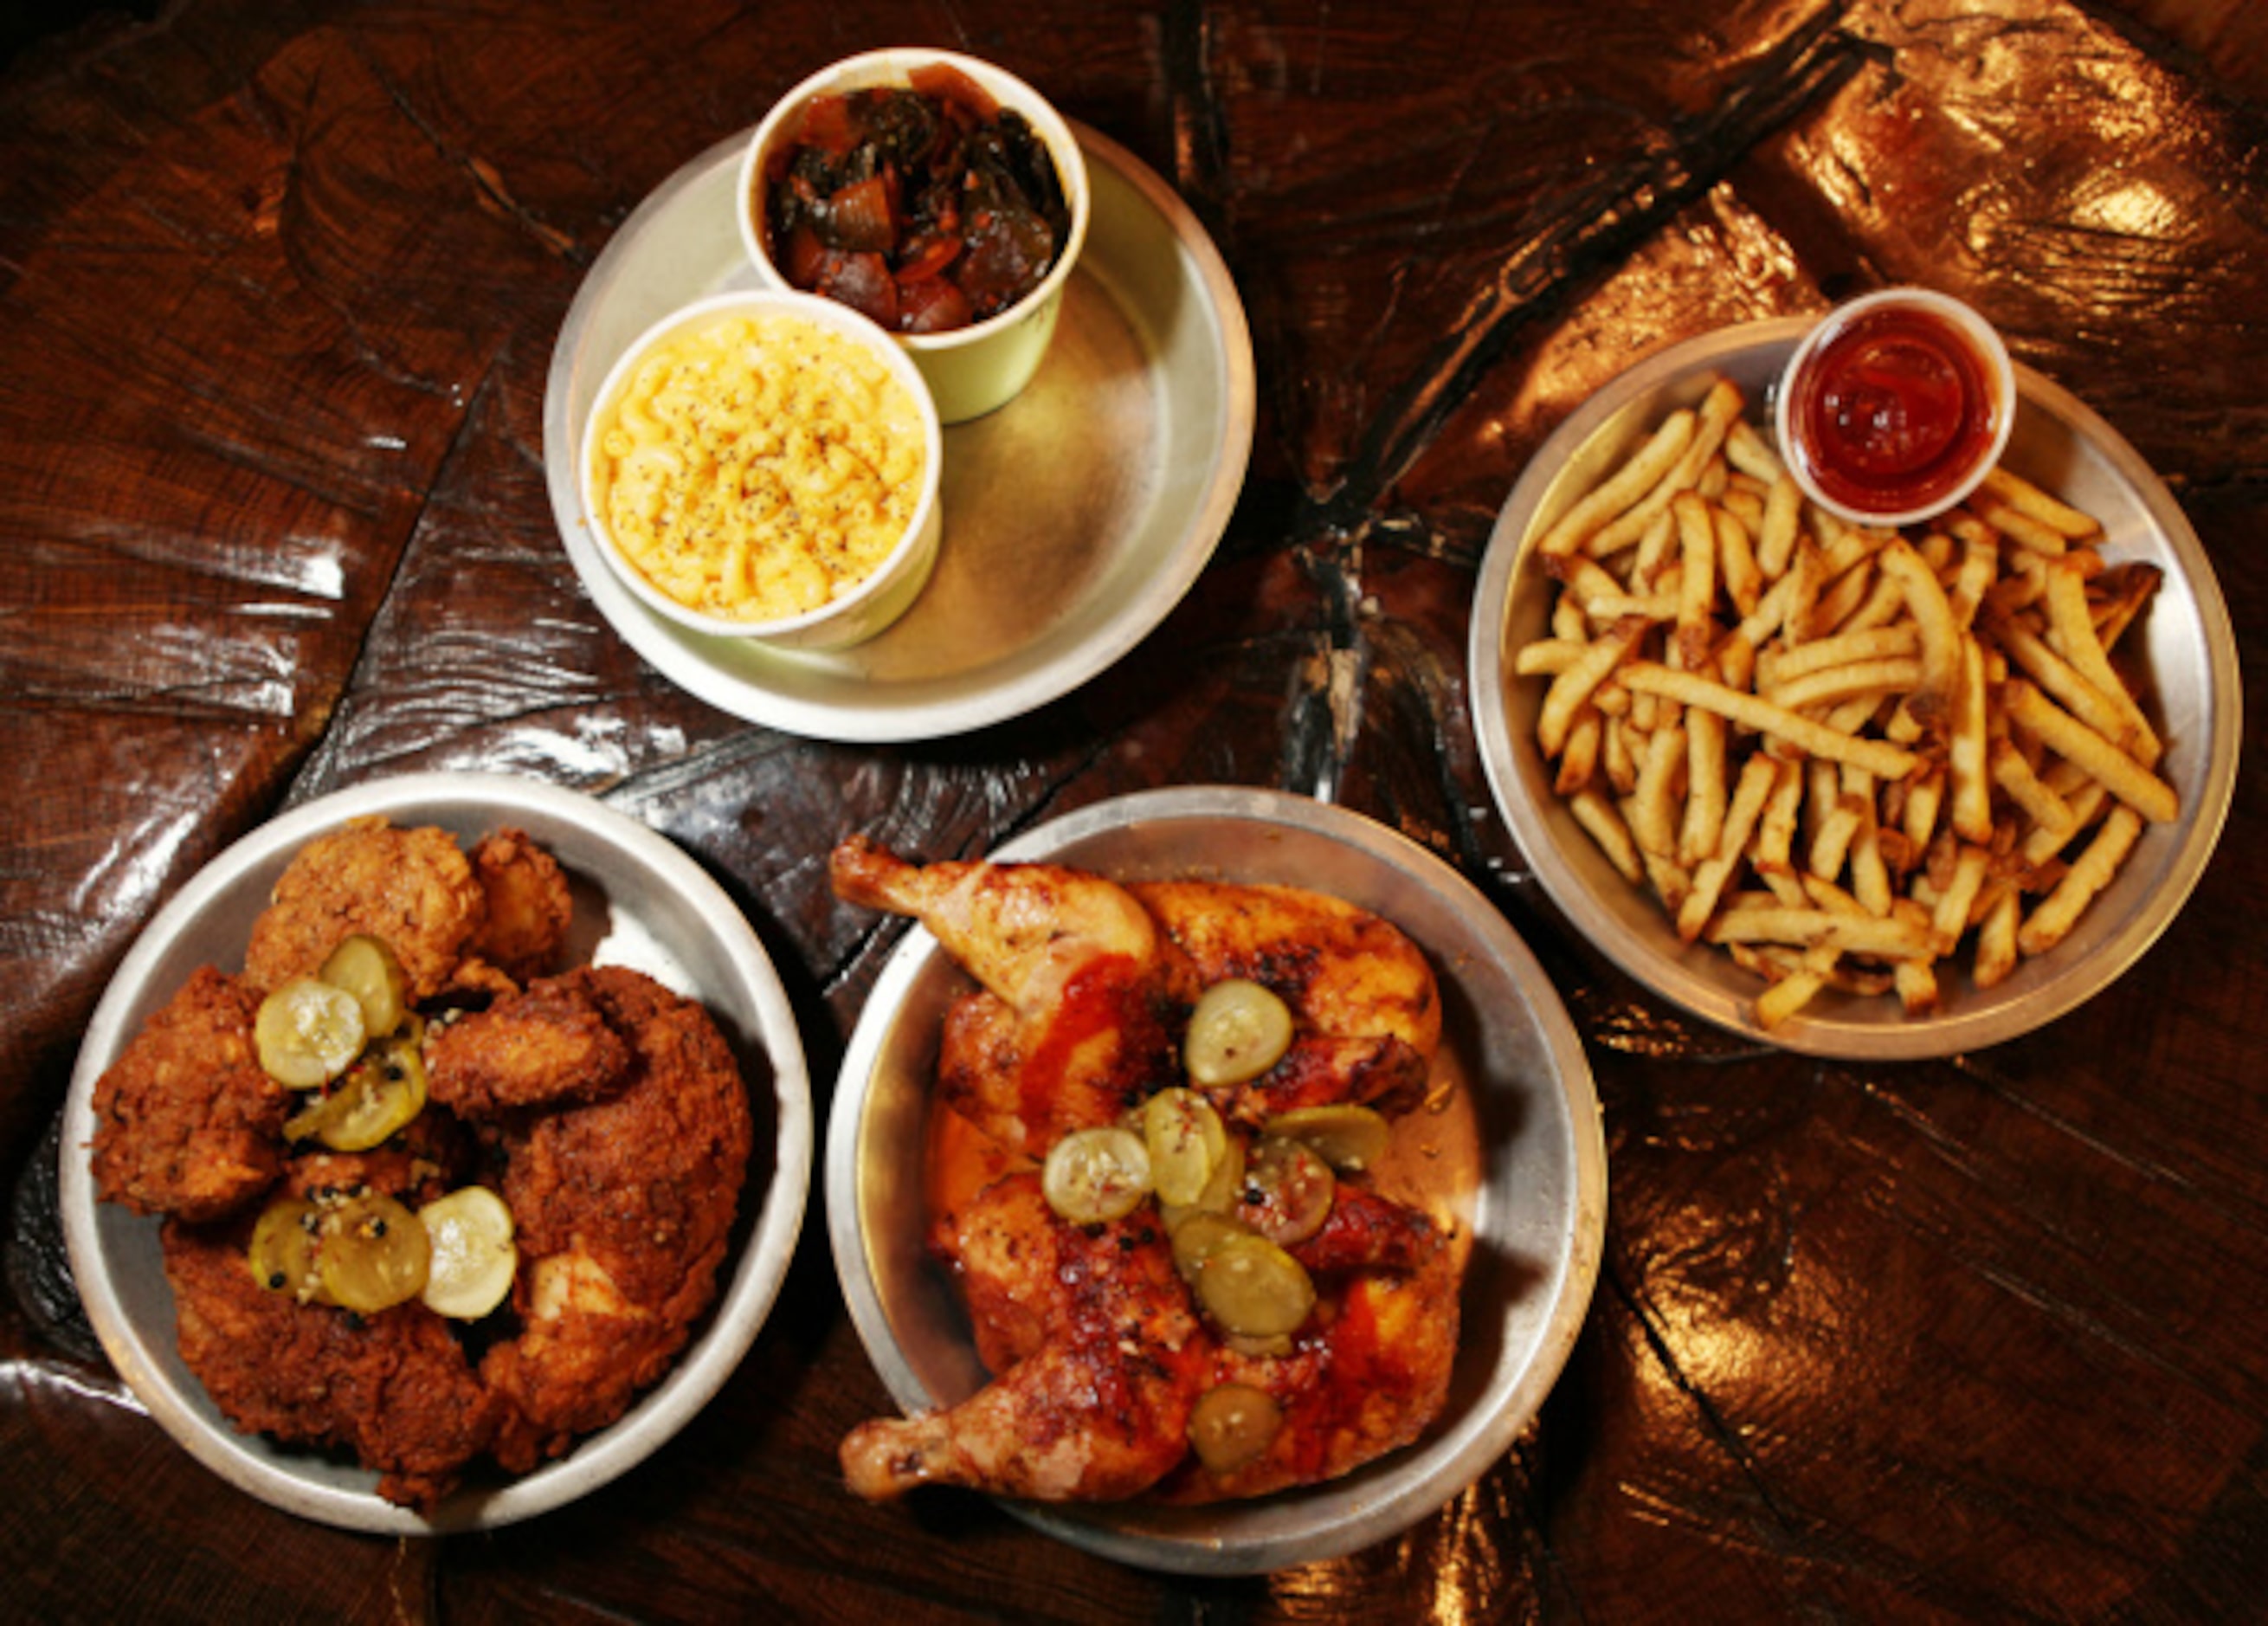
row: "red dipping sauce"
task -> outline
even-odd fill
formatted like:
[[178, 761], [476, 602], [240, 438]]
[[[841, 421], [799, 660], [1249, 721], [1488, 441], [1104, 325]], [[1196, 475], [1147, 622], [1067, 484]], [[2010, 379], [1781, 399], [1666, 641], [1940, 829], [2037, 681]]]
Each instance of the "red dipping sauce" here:
[[1957, 322], [1930, 308], [1894, 299], [1859, 309], [1824, 332], [1787, 382], [1781, 414], [1784, 449], [1797, 469], [1828, 503], [1872, 519], [1911, 517], [1942, 509], [1959, 500], [1999, 453], [2007, 407], [1996, 360]]

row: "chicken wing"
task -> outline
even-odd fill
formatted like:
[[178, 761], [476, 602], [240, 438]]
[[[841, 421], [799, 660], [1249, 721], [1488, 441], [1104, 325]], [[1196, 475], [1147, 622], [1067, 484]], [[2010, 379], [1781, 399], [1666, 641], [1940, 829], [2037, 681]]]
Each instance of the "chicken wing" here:
[[937, 1242], [963, 1285], [986, 1363], [1000, 1374], [976, 1395], [952, 1408], [913, 1418], [873, 1420], [851, 1431], [840, 1452], [850, 1488], [867, 1498], [888, 1498], [922, 1483], [949, 1483], [1038, 1500], [1094, 1500], [1135, 1496], [1154, 1485], [1185, 1454], [1187, 1418], [1211, 1357], [1211, 1342], [1190, 1310], [1162, 1231], [1147, 1210], [1127, 1221], [1090, 1227], [1071, 1226], [1049, 1209], [1035, 1177], [1018, 1174], [998, 1183], [938, 1225]]
[[835, 891], [846, 901], [915, 917], [983, 986], [955, 1004], [944, 1037], [939, 1078], [940, 1097], [1001, 1143], [1037, 1157], [1069, 1129], [1109, 1122], [1174, 1076], [1178, 1060], [1164, 1016], [1160, 939], [1146, 911], [1125, 889], [1088, 872], [1045, 864], [909, 863], [856, 836], [838, 845], [830, 861]]

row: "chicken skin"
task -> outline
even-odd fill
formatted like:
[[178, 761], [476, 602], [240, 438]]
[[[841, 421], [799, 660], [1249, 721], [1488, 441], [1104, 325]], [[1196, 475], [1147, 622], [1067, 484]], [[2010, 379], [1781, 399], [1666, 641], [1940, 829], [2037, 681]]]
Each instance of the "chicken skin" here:
[[1128, 888], [1172, 943], [1189, 1000], [1206, 985], [1234, 978], [1262, 983], [1284, 999], [1295, 1016], [1295, 1038], [1285, 1056], [1263, 1076], [1215, 1096], [1225, 1112], [1251, 1125], [1295, 1107], [1346, 1101], [1403, 1110], [1420, 1094], [1441, 1031], [1435, 979], [1421, 952], [1392, 924], [1339, 899], [1298, 888], [1186, 880], [1136, 883]]
[[1040, 1500], [1108, 1500], [1138, 1494], [1152, 1486], [1184, 1456], [1187, 1420], [1211, 1359], [1211, 1345], [1189, 1308], [1161, 1227], [1151, 1214], [1095, 1227], [1071, 1226], [1049, 1208], [1035, 1176], [1018, 1175], [994, 1184], [962, 1212], [943, 1216], [935, 1240], [962, 1283], [986, 1362], [1002, 1375], [961, 1405], [915, 1418], [870, 1421], [845, 1438], [840, 1455], [850, 1488], [866, 1498], [888, 1498], [923, 1483], [951, 1483]]
[[281, 1167], [281, 1130], [291, 1098], [259, 1068], [253, 1033], [261, 995], [247, 983], [210, 966], [200, 968], [148, 1022], [95, 1085], [92, 1167], [99, 1195], [142, 1214], [171, 1214], [192, 1220], [217, 1219], [248, 1203], [272, 1184]]
[[942, 1042], [941, 1098], [1004, 1144], [1038, 1157], [1067, 1130], [1109, 1122], [1167, 1080], [1177, 1065], [1163, 1013], [1162, 944], [1149, 913], [1122, 887], [1087, 872], [1046, 864], [909, 863], [862, 838], [838, 844], [829, 866], [835, 890], [843, 900], [917, 918], [983, 987], [956, 1004]]
[[609, 1023], [585, 976], [573, 975], [531, 984], [524, 992], [442, 1027], [428, 1046], [429, 1088], [431, 1098], [469, 1121], [494, 1118], [512, 1108], [592, 1099], [612, 1090], [627, 1075], [632, 1060], [629, 1045]]
[[[1160, 1090], [1189, 1083], [1179, 1060], [1183, 1026], [1204, 987], [1232, 977], [1262, 983], [1281, 997], [1294, 1020], [1290, 1050], [1256, 1079], [1209, 1090], [1226, 1136], [1250, 1152], [1262, 1126], [1289, 1107], [1346, 1105], [1398, 1112], [1421, 1098], [1441, 1035], [1438, 988], [1422, 952], [1381, 918], [1298, 888], [1198, 882], [1128, 883], [1049, 865], [912, 865], [856, 840], [836, 849], [834, 875], [844, 898], [919, 917], [983, 986], [950, 1007], [942, 1034], [928, 1151], [933, 1248], [959, 1285], [990, 1383], [961, 1403], [919, 1417], [866, 1423], [844, 1439], [841, 1460], [851, 1489], [873, 1498], [936, 1482], [1041, 1500], [1102, 1500], [1148, 1494], [1185, 1503], [1253, 1496], [1334, 1477], [1418, 1437], [1441, 1408], [1456, 1349], [1462, 1254], [1436, 1222], [1345, 1170], [1329, 1186], [1329, 1208], [1262, 1266], [1251, 1248], [1300, 1203], [1249, 1174], [1199, 1216], [1241, 1237], [1238, 1272], [1262, 1269], [1312, 1293], [1291, 1332], [1238, 1337], [1236, 1315], [1202, 1278], [1212, 1267], [1199, 1251], [1177, 1264], [1167, 1209], [1152, 1192], [1121, 1218], [1078, 1224], [1057, 1208], [1035, 1168], [1071, 1133], [1141, 1124], [1138, 1108]], [[1283, 1419], [1262, 1450], [1209, 1467], [1193, 1450], [1192, 1413], [1223, 1384], [1261, 1392]]]

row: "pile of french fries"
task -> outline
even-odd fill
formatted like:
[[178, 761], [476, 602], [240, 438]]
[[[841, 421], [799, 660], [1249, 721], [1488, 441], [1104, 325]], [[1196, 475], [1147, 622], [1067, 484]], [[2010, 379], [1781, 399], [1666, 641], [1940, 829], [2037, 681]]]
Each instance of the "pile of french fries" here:
[[1777, 1028], [1828, 987], [1897, 999], [1910, 1016], [1940, 1008], [1940, 965], [1972, 936], [1971, 983], [1986, 989], [2059, 943], [2134, 847], [2144, 823], [2176, 819], [2177, 793], [2157, 771], [2162, 743], [2110, 658], [2162, 575], [2147, 563], [2105, 565], [2097, 521], [2002, 469], [1962, 506], [1907, 533], [1850, 525], [1805, 500], [1734, 384], [1719, 378], [1697, 406], [1672, 411], [1633, 454], [1557, 518], [1535, 543], [1535, 558], [1557, 585], [1547, 635], [1514, 652], [1515, 676], [1549, 680], [1537, 718], [1538, 743], [1574, 817], [1624, 877], [1655, 892], [1683, 940], [1718, 944], [1765, 982], [1753, 1007], [1759, 1027]]

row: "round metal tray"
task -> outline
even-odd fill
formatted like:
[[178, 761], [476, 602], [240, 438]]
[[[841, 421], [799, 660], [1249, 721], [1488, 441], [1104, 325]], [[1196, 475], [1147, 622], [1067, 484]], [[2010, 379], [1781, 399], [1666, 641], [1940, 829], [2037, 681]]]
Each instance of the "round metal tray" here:
[[[1397, 1134], [1422, 1135], [1420, 1186], [1396, 1194], [1427, 1208], [1469, 1239], [1456, 1362], [1444, 1412], [1418, 1441], [1330, 1482], [1247, 1501], [1185, 1508], [1138, 1502], [1076, 1506], [1006, 1502], [1015, 1516], [1059, 1540], [1124, 1563], [1181, 1573], [1245, 1574], [1333, 1558], [1391, 1537], [1439, 1509], [1497, 1462], [1542, 1405], [1580, 1330], [1600, 1264], [1606, 1204], [1605, 1154], [1594, 1084], [1580, 1039], [1543, 970], [1499, 913], [1456, 872], [1395, 831], [1345, 810], [1284, 793], [1211, 787], [1144, 793], [1095, 805], [1026, 834], [994, 856], [1074, 864], [1125, 881], [1185, 876], [1300, 885], [1349, 900], [1395, 923], [1426, 953], [1440, 985], [1445, 1022], [1430, 1093], [1441, 1110], [1410, 1114]], [[926, 1251], [922, 1167], [941, 1022], [951, 998], [974, 985], [924, 929], [915, 927], [887, 963], [851, 1038], [835, 1091], [825, 1155], [830, 1241], [853, 1320], [886, 1386], [909, 1413], [959, 1401], [987, 1381], [955, 1291]]]
[[[628, 1471], [690, 1421], [731, 1375], [766, 1319], [791, 1260], [808, 1192], [814, 1136], [805, 1055], [786, 994], [758, 939], [733, 903], [695, 861], [657, 833], [583, 795], [534, 782], [478, 773], [422, 773], [372, 782], [313, 801], [254, 831], [205, 866], [152, 920], [117, 971], [87, 1030], [64, 1111], [60, 1200], [72, 1270], [92, 1325], [120, 1375], [174, 1440], [231, 1484], [286, 1511], [343, 1528], [409, 1535], [504, 1526], [557, 1507]], [[734, 1251], [720, 1273], [718, 1301], [668, 1374], [615, 1424], [579, 1441], [570, 1453], [502, 1485], [468, 1483], [427, 1518], [379, 1498], [376, 1474], [335, 1456], [236, 1432], [179, 1357], [173, 1300], [160, 1259], [158, 1221], [96, 1200], [90, 1163], [95, 1082], [159, 1006], [202, 964], [239, 968], [251, 927], [287, 862], [307, 841], [350, 818], [371, 815], [447, 829], [468, 843], [504, 824], [522, 829], [560, 860], [576, 892], [572, 959], [637, 968], [705, 1004], [739, 1057], [757, 1129]]]
[[1208, 236], [1181, 199], [1131, 153], [1075, 123], [1094, 195], [1090, 230], [1048, 354], [1029, 387], [993, 414], [946, 429], [942, 548], [934, 576], [910, 613], [880, 636], [842, 652], [796, 652], [688, 631], [654, 613], [614, 576], [585, 519], [574, 458], [599, 384], [621, 352], [654, 321], [703, 295], [761, 285], [738, 235], [733, 194], [746, 136], [718, 144], [672, 176], [634, 212], [591, 270], [569, 312], [555, 349], [544, 411], [545, 459], [553, 507], [569, 556], [599, 611], [639, 654], [681, 686], [727, 712], [795, 735], [884, 743], [954, 735], [1022, 714], [1071, 691], [1131, 650], [1179, 602], [1212, 554], [1241, 490], [1252, 439], [1256, 399], [1251, 341], [1234, 285]]
[[2232, 802], [2241, 735], [2242, 698], [2228, 613], [2204, 550], [2173, 497], [2130, 445], [2075, 397], [2032, 370], [2018, 366], [2019, 410], [2005, 463], [2101, 520], [2106, 560], [2146, 559], [2165, 570], [2162, 588], [2135, 628], [2149, 685], [2143, 698], [2169, 746], [2161, 771], [2180, 794], [2180, 819], [2147, 827], [2117, 877], [2056, 950], [2023, 963], [1994, 989], [1977, 990], [1967, 979], [1965, 950], [1940, 972], [1945, 1000], [1933, 1015], [1907, 1017], [1896, 1000], [1823, 992], [1796, 1018], [1765, 1034], [1749, 1012], [1763, 984], [1710, 945], [1682, 943], [1654, 898], [1617, 875], [1557, 795], [1534, 735], [1545, 684], [1512, 676], [1512, 653], [1544, 632], [1553, 587], [1531, 557], [1530, 543], [1672, 409], [1695, 403], [1719, 373], [1742, 387], [1755, 413], [1811, 321], [1796, 317], [1743, 325], [1682, 343], [1631, 368], [1580, 408], [1537, 452], [1503, 507], [1481, 565], [1468, 659], [1476, 729], [1493, 796], [1535, 873], [1559, 909], [1624, 971], [1660, 995], [1719, 1026], [1796, 1052], [1859, 1059], [1941, 1056], [2007, 1040], [2051, 1020], [2098, 993], [2138, 959], [2172, 920], [2202, 875]]

